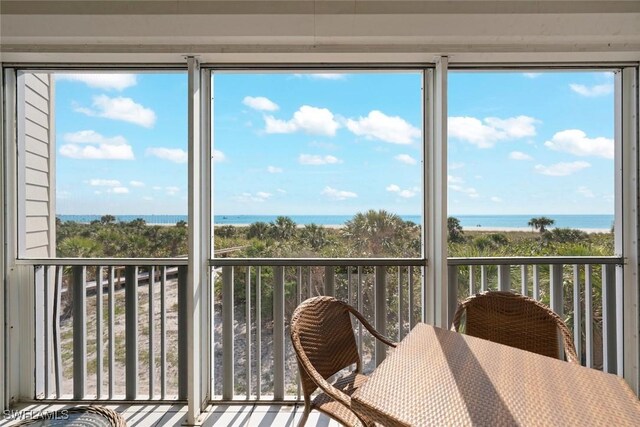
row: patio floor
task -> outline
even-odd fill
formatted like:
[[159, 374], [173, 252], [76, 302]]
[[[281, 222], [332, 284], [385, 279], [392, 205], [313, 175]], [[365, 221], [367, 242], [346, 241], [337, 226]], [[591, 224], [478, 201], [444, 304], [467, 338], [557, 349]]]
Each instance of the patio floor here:
[[[257, 427], [278, 426], [296, 426], [303, 412], [303, 405], [257, 404], [253, 405], [229, 404], [218, 404], [209, 406], [202, 425], [207, 427], [246, 426]], [[150, 427], [157, 426], [180, 426], [184, 420], [187, 406], [179, 405], [155, 404], [126, 405], [105, 404], [101, 405], [120, 413], [125, 418], [128, 426]], [[20, 414], [24, 417], [30, 414], [60, 410], [74, 405], [48, 404], [23, 404], [12, 410], [14, 414]], [[332, 427], [338, 427], [341, 425], [316, 411], [312, 411], [305, 426]], [[9, 420], [6, 413], [0, 419], [0, 426], [7, 427], [17, 423], [17, 419]]]

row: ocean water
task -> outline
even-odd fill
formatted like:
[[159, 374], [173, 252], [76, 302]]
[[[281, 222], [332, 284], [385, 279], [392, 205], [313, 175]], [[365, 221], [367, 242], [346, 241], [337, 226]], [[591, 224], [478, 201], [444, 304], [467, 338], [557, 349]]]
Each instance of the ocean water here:
[[[454, 215], [463, 227], [468, 228], [478, 227], [483, 228], [527, 228], [529, 220], [534, 217], [544, 216], [553, 219], [555, 223], [553, 227], [565, 228], [610, 230], [614, 220], [614, 215], [548, 215], [533, 214], [529, 215]], [[300, 225], [314, 224], [335, 226], [341, 225], [354, 217], [350, 215], [288, 215], [292, 220]], [[213, 222], [217, 225], [248, 225], [255, 222], [264, 222], [268, 223], [274, 221], [278, 215], [216, 215]], [[187, 221], [187, 215], [114, 215], [119, 222], [127, 222], [141, 217], [149, 224], [174, 224], [179, 221]], [[100, 219], [101, 215], [57, 215], [61, 221], [71, 221], [86, 223]], [[419, 224], [423, 221], [420, 215], [400, 215], [402, 219]]]

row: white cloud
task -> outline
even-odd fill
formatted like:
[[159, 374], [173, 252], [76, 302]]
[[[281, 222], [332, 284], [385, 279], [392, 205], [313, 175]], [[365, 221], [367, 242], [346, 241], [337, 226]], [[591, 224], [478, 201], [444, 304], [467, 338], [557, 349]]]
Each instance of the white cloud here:
[[106, 179], [93, 179], [89, 180], [89, 185], [92, 186], [97, 186], [116, 187], [121, 186], [121, 184], [119, 180]]
[[100, 117], [124, 121], [139, 125], [145, 127], [150, 128], [154, 126], [156, 120], [156, 116], [154, 111], [137, 103], [130, 98], [121, 97], [111, 98], [106, 95], [94, 96], [92, 105], [94, 109], [82, 107], [76, 107], [75, 111], [91, 116]]
[[245, 203], [252, 202], [264, 202], [272, 196], [272, 194], [267, 192], [258, 192], [254, 194], [247, 192], [241, 194], [234, 197], [237, 202]]
[[335, 164], [342, 163], [342, 160], [330, 155], [326, 155], [324, 156], [318, 155], [300, 154], [298, 160], [300, 164], [307, 165], [316, 165]]
[[409, 189], [401, 189], [398, 185], [394, 184], [390, 184], [390, 185], [386, 187], [386, 190], [390, 192], [396, 193], [399, 197], [406, 198], [411, 198], [413, 197], [420, 192], [420, 188], [416, 187]]
[[162, 159], [171, 161], [177, 163], [186, 163], [188, 160], [188, 153], [181, 149], [175, 148], [155, 147], [151, 147], [146, 149], [146, 155], [156, 157]]
[[158, 191], [162, 190], [162, 187], [160, 186], [153, 186], [152, 189], [156, 191]]
[[272, 196], [272, 194], [267, 192], [257, 192], [256, 195], [258, 197], [266, 200]]
[[576, 129], [571, 129], [558, 132], [553, 136], [551, 141], [546, 141], [544, 145], [553, 150], [567, 152], [579, 156], [594, 156], [612, 159], [614, 158], [614, 140], [604, 137], [588, 138], [584, 131]]
[[413, 165], [417, 164], [417, 160], [407, 154], [400, 154], [396, 156], [393, 158], [400, 162], [409, 165]]
[[286, 190], [280, 188], [279, 187], [276, 191], [282, 194], [286, 194], [287, 193]]
[[133, 187], [144, 187], [145, 185], [145, 183], [143, 182], [133, 180], [128, 183]]
[[490, 198], [491, 201], [497, 203], [501, 203], [503, 201], [500, 197], [494, 196]]
[[281, 120], [269, 115], [264, 117], [266, 125], [265, 132], [278, 134], [281, 133], [291, 133], [301, 131], [311, 134], [334, 136], [337, 130], [340, 126], [331, 111], [325, 108], [319, 108], [306, 105], [302, 105], [294, 114], [290, 120]]
[[129, 189], [126, 187], [115, 187], [113, 188], [108, 190], [108, 192], [116, 194], [127, 194], [129, 193]]
[[460, 185], [456, 184], [449, 184], [448, 188], [454, 191], [459, 192], [467, 195], [471, 198], [477, 198], [480, 196], [479, 195], [476, 189], [472, 187], [464, 187]]
[[451, 170], [455, 170], [460, 169], [464, 167], [464, 163], [458, 162], [453, 162], [448, 165], [448, 169]]
[[525, 153], [518, 151], [513, 151], [509, 153], [509, 159], [522, 161], [529, 160], [533, 160], [533, 158], [529, 155]]
[[447, 179], [448, 184], [460, 184], [464, 183], [464, 182], [463, 178], [451, 175], [449, 175], [448, 174]]
[[526, 73], [523, 73], [524, 76], [531, 79], [534, 79], [542, 75], [542, 73], [530, 72]]
[[480, 148], [491, 148], [499, 141], [510, 139], [517, 139], [536, 135], [535, 123], [539, 122], [534, 118], [522, 115], [520, 116], [504, 119], [492, 117], [488, 117], [482, 120], [472, 117], [449, 117], [448, 121], [449, 137], [456, 138], [478, 146]]
[[329, 198], [329, 199], [339, 201], [357, 197], [357, 194], [354, 192], [342, 190], [335, 189], [331, 187], [326, 186], [321, 193], [323, 195]]
[[397, 116], [388, 116], [378, 110], [374, 110], [369, 113], [367, 117], [360, 117], [358, 120], [348, 119], [346, 125], [349, 130], [356, 135], [363, 136], [368, 139], [375, 139], [396, 144], [411, 144], [415, 138], [421, 137], [421, 131], [403, 119]]
[[267, 98], [259, 96], [259, 97], [246, 96], [243, 100], [243, 104], [253, 109], [261, 111], [275, 111], [279, 109], [279, 106], [275, 103]]
[[591, 189], [585, 186], [581, 186], [577, 189], [577, 193], [581, 195], [586, 198], [594, 198], [595, 196]]
[[143, 196], [142, 199], [146, 201], [153, 201], [154, 199], [153, 197], [147, 196]]
[[168, 186], [163, 189], [165, 190], [167, 195], [172, 196], [173, 196], [179, 193], [180, 191], [180, 187], [174, 186]]
[[573, 82], [570, 86], [571, 90], [583, 96], [590, 97], [595, 97], [608, 95], [612, 93], [614, 88], [613, 84], [609, 83], [601, 84], [599, 85], [587, 86], [579, 84], [573, 84]]
[[539, 164], [535, 166], [535, 171], [541, 174], [551, 176], [567, 176], [586, 168], [591, 166], [588, 162], [580, 161], [576, 161], [574, 162], [562, 162], [547, 166]]
[[212, 157], [214, 162], [222, 162], [226, 160], [226, 156], [225, 155], [222, 151], [213, 149], [213, 152]]
[[268, 166], [267, 168], [267, 172], [270, 173], [274, 174], [277, 173], [282, 173], [283, 171], [283, 169], [278, 167], [272, 166]]
[[55, 75], [56, 81], [67, 81], [80, 82], [84, 83], [90, 87], [108, 90], [116, 90], [121, 91], [137, 84], [137, 80], [136, 75], [132, 74], [110, 73], [91, 74], [87, 73], [80, 74], [70, 73], [72, 74], [60, 73]]
[[132, 148], [123, 136], [106, 137], [92, 130], [84, 130], [63, 134], [63, 140], [69, 143], [61, 145], [59, 152], [62, 156], [77, 159], [96, 159], [119, 160], [133, 160], [135, 157]]

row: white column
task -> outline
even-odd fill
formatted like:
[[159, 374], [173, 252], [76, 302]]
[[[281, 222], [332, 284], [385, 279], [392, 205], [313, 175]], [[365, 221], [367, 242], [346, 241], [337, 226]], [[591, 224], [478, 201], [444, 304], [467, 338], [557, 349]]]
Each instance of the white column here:
[[618, 361], [617, 359], [618, 375], [623, 375], [636, 394], [640, 394], [640, 372], [638, 367], [640, 363], [640, 310], [638, 266], [639, 262], [638, 224], [639, 220], [638, 197], [640, 193], [638, 171], [638, 134], [639, 122], [637, 104], [640, 95], [636, 68], [628, 67], [617, 73], [615, 81], [616, 111], [616, 153], [615, 162], [616, 168], [615, 183], [616, 195], [615, 246], [616, 255], [622, 255], [626, 261], [623, 267], [618, 267], [616, 274], [616, 314], [617, 328], [616, 332]]
[[203, 338], [204, 330], [202, 316], [206, 313], [208, 289], [209, 223], [210, 225], [208, 200], [210, 188], [208, 176], [210, 157], [209, 141], [206, 137], [207, 132], [203, 132], [203, 103], [208, 101], [202, 94], [208, 90], [202, 90], [202, 75], [198, 60], [193, 57], [188, 57], [188, 154], [189, 165], [188, 180], [189, 189], [188, 194], [189, 236], [188, 240], [189, 254], [187, 288], [187, 387], [188, 409], [186, 419], [186, 425], [200, 425], [203, 402], [207, 400], [207, 390], [203, 388], [202, 375], [207, 369], [207, 343]]
[[438, 57], [436, 61], [436, 67], [433, 73], [432, 83], [425, 81], [425, 112], [426, 123], [425, 130], [425, 149], [426, 179], [425, 198], [426, 248], [427, 262], [425, 303], [434, 308], [426, 310], [426, 321], [441, 327], [448, 328], [453, 313], [449, 313], [449, 294], [447, 274], [447, 167], [447, 83], [448, 57]]
[[[5, 179], [4, 175], [7, 169], [5, 162], [5, 148], [7, 144], [5, 129], [0, 132], [0, 163], [3, 172], [0, 173], [0, 241], [5, 243], [5, 213], [4, 209], [5, 203]], [[5, 375], [5, 331], [4, 329], [6, 324], [3, 320], [0, 335], [0, 411], [4, 411], [8, 407], [7, 403], [5, 390], [7, 382]], [[4, 309], [5, 303], [5, 289], [4, 285], [5, 281], [5, 254], [4, 245], [0, 245], [0, 319], [5, 319], [5, 313]], [[4, 99], [5, 92], [4, 87], [4, 73], [2, 67], [0, 67], [0, 100]], [[0, 127], [3, 127], [5, 117], [4, 108], [0, 108]]]

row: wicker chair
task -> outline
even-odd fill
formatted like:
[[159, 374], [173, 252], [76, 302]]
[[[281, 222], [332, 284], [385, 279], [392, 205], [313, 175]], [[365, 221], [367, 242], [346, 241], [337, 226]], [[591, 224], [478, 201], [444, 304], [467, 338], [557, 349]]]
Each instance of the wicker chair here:
[[[305, 405], [305, 409], [298, 426], [304, 426], [311, 409], [317, 409], [346, 426], [366, 425], [374, 425], [364, 414], [355, 414], [350, 407], [350, 395], [366, 381], [367, 377], [361, 373], [362, 364], [356, 344], [350, 313], [354, 315], [371, 334], [389, 346], [395, 347], [394, 343], [381, 335], [369, 324], [359, 312], [349, 305], [332, 297], [321, 296], [308, 299], [297, 307], [292, 317], [290, 330], [292, 342], [297, 356]], [[327, 380], [336, 373], [354, 364], [356, 365], [355, 371], [331, 384]], [[322, 390], [312, 401], [311, 396], [318, 387]]]
[[458, 332], [559, 359], [564, 359], [573, 363], [579, 363], [571, 334], [564, 322], [558, 315], [546, 306], [531, 298], [510, 292], [488, 291], [470, 297], [460, 304], [453, 319], [453, 328]]

